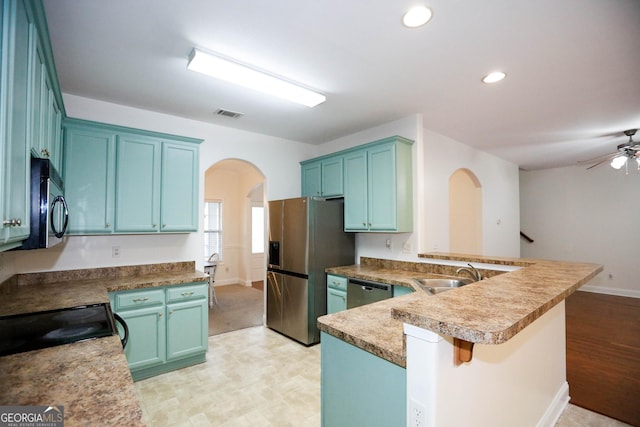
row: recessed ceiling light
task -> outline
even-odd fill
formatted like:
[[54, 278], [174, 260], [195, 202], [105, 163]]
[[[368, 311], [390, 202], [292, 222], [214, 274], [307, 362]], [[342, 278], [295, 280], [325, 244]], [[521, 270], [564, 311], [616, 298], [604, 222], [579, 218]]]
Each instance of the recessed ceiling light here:
[[415, 28], [421, 26], [425, 24], [431, 19], [432, 15], [432, 11], [428, 8], [424, 6], [415, 6], [408, 11], [403, 17], [403, 24], [410, 28]]
[[484, 77], [483, 77], [482, 81], [485, 83], [494, 83], [500, 81], [506, 77], [506, 73], [500, 71], [496, 71], [489, 74]]

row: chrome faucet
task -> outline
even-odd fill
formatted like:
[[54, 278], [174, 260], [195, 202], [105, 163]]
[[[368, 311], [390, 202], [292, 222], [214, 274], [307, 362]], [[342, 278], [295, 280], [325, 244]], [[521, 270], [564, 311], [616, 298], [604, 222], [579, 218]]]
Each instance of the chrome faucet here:
[[475, 281], [481, 281], [483, 278], [480, 272], [473, 266], [469, 263], [467, 264], [470, 268], [464, 267], [459, 268], [455, 271], [458, 276], [461, 272], [466, 272]]

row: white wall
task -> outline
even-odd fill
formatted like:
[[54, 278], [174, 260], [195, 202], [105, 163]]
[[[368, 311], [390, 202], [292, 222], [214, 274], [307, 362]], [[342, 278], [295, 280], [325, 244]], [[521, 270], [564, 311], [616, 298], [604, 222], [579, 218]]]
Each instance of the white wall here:
[[595, 277], [582, 289], [618, 295], [640, 297], [640, 267], [638, 261], [638, 251], [640, 247], [640, 171], [633, 169], [626, 176], [624, 170], [614, 170], [606, 164], [590, 170], [575, 166], [535, 171], [520, 171], [521, 229], [535, 241], [530, 244], [522, 240], [522, 256], [558, 260], [593, 262], [604, 265], [604, 272]]
[[[266, 193], [268, 199], [295, 197], [300, 194], [300, 182], [299, 161], [313, 157], [314, 147], [297, 142], [255, 133], [247, 132], [140, 109], [80, 97], [68, 94], [63, 94], [67, 115], [71, 117], [203, 139], [200, 149], [200, 201], [204, 198], [204, 172], [212, 165], [221, 160], [231, 158], [246, 160], [256, 166], [266, 178]], [[64, 245], [45, 250], [14, 252], [0, 258], [0, 276], [27, 272], [84, 268], [195, 260], [198, 269], [202, 269], [202, 253], [203, 239], [200, 232], [174, 235], [154, 235], [70, 237]], [[112, 246], [120, 246], [121, 254], [119, 258], [112, 258]]]
[[449, 178], [458, 168], [467, 168], [475, 174], [482, 186], [483, 224], [483, 256], [499, 256], [520, 257], [519, 236], [520, 225], [519, 202], [519, 179], [518, 166], [492, 155], [479, 151], [461, 143], [431, 131], [424, 130], [424, 157], [422, 162], [425, 178], [422, 200], [424, 207], [424, 217], [420, 219], [425, 225], [425, 234], [421, 248], [425, 251], [449, 251], [449, 204], [448, 193]]

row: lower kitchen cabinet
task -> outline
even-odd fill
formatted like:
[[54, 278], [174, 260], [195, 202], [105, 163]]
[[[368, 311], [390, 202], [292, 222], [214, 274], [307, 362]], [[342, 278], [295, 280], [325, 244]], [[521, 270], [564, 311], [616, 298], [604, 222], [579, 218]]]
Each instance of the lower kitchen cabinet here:
[[129, 340], [124, 351], [134, 380], [139, 380], [205, 361], [208, 341], [208, 283], [198, 282], [193, 284], [113, 292], [109, 294], [113, 311], [121, 316], [127, 324], [129, 331]]
[[346, 310], [346, 295], [347, 279], [348, 278], [329, 274], [327, 276], [327, 314], [330, 314], [341, 311]]
[[405, 369], [323, 332], [321, 338], [321, 426], [326, 427], [345, 427], [360, 426], [375, 427], [406, 426], [406, 373]]

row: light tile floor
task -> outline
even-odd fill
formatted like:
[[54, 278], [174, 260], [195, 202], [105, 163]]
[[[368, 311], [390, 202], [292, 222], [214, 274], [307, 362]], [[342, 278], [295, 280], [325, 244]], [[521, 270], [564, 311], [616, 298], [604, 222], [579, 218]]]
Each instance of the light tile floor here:
[[[320, 346], [305, 347], [264, 327], [259, 326], [209, 337], [209, 350], [206, 363], [137, 382], [136, 387], [140, 398], [145, 419], [149, 427], [175, 426], [266, 427], [320, 427]], [[570, 404], [556, 427], [621, 427], [627, 425]]]

